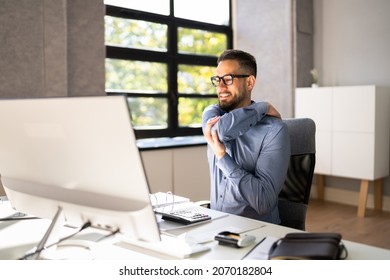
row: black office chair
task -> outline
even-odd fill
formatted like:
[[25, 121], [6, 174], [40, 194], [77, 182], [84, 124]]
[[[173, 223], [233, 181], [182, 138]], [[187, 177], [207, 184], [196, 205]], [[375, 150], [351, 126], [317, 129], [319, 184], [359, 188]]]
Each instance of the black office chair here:
[[310, 194], [314, 170], [315, 164], [315, 137], [316, 127], [314, 121], [308, 118], [283, 119], [283, 121], [287, 124], [289, 132], [291, 145], [291, 156], [286, 179], [283, 187], [279, 195], [279, 213], [281, 221], [281, 225], [298, 229], [305, 230], [305, 225], [306, 215]]

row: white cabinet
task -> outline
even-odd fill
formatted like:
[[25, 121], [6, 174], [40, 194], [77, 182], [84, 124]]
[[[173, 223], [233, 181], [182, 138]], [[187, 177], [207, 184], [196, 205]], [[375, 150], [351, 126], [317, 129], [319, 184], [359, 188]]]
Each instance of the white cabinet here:
[[296, 90], [295, 109], [295, 117], [308, 117], [314, 119], [316, 126], [316, 160], [315, 173], [324, 174], [332, 174], [332, 169], [331, 163], [332, 161], [332, 117], [331, 113], [332, 109], [332, 89], [323, 87], [324, 88], [299, 88]]
[[162, 192], [173, 192], [173, 180], [172, 176], [173, 172], [173, 153], [171, 149], [158, 149], [154, 150], [149, 150], [141, 151], [141, 155], [143, 163], [149, 186], [151, 193]]
[[160, 192], [172, 192], [177, 195], [186, 197], [193, 201], [208, 200], [210, 196], [210, 180], [207, 157], [207, 145], [200, 145], [202, 146], [185, 147], [166, 149], [147, 150], [141, 151], [141, 155], [149, 184], [151, 193]]
[[[366, 203], [362, 193], [362, 188], [368, 188], [368, 181], [375, 181], [376, 194], [380, 192], [380, 179], [389, 175], [390, 114], [390, 90], [372, 85], [362, 86], [324, 87], [314, 88], [296, 88], [295, 117], [310, 117], [316, 122], [316, 164], [315, 173], [319, 174], [353, 178], [362, 180], [359, 207]], [[380, 199], [376, 197], [376, 207], [381, 208]], [[358, 214], [364, 216], [364, 210], [359, 209]]]
[[210, 200], [210, 182], [209, 167], [207, 157], [207, 145], [202, 145], [204, 146], [181, 148], [177, 148], [173, 150], [173, 184], [175, 193], [189, 198], [193, 201], [206, 200]]

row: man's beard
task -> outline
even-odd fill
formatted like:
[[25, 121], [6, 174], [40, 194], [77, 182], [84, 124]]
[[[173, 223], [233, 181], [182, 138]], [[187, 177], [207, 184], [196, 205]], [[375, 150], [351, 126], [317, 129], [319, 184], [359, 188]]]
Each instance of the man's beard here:
[[222, 101], [222, 103], [219, 99], [219, 105], [221, 109], [227, 112], [229, 112], [241, 106], [239, 105], [242, 104], [244, 99], [245, 98], [243, 94], [240, 95], [237, 95], [232, 97], [234, 98], [229, 101]]

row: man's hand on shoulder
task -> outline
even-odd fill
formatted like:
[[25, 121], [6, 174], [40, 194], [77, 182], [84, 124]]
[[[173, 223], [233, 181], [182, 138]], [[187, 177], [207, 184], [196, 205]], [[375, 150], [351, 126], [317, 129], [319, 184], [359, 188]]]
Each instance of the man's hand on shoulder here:
[[268, 102], [268, 108], [267, 115], [279, 118], [280, 119], [281, 119], [281, 115], [272, 104]]

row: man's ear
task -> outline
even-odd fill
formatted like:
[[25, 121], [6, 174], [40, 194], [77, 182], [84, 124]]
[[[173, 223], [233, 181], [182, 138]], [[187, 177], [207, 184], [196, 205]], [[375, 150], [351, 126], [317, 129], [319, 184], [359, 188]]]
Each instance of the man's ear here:
[[253, 89], [255, 84], [256, 80], [255, 76], [251, 75], [250, 75], [247, 80], [247, 86], [250, 91]]

